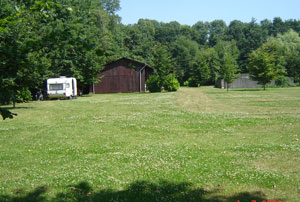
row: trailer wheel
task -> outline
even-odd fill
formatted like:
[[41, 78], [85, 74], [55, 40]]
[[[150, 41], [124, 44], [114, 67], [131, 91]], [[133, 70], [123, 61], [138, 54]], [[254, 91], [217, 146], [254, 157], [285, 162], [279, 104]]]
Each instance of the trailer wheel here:
[[72, 96], [68, 96], [68, 99], [71, 100], [72, 100]]

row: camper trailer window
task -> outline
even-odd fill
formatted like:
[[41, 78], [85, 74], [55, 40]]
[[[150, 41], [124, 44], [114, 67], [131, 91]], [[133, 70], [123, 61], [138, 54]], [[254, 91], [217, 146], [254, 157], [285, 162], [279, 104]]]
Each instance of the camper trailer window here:
[[63, 90], [63, 84], [50, 84], [50, 90]]
[[68, 82], [66, 85], [66, 88], [70, 88], [70, 84]]

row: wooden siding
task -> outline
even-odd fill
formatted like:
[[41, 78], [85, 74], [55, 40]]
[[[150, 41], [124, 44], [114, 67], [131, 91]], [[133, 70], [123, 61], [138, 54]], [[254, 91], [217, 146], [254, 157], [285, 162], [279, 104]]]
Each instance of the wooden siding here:
[[[145, 64], [139, 62], [124, 58], [121, 59], [106, 65], [104, 70], [98, 75], [101, 78], [99, 83], [94, 84], [94, 91], [96, 94], [107, 93], [123, 93], [140, 92], [140, 83], [141, 85], [141, 91], [144, 92], [145, 90], [145, 82], [153, 72], [152, 68], [151, 68]], [[141, 81], [140, 78], [140, 71], [142, 68], [141, 75]]]

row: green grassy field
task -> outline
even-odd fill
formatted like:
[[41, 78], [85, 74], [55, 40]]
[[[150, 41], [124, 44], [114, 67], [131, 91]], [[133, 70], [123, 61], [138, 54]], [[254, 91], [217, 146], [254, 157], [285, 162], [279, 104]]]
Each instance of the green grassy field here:
[[47, 101], [18, 104], [16, 109], [11, 110], [19, 115], [11, 120], [0, 121], [0, 201], [172, 201], [241, 202], [271, 200], [286, 202], [295, 202], [300, 200], [300, 88], [282, 88], [262, 90], [230, 90], [228, 94], [225, 90], [206, 87], [202, 88], [181, 88], [177, 93], [110, 94], [79, 98], [75, 100]]

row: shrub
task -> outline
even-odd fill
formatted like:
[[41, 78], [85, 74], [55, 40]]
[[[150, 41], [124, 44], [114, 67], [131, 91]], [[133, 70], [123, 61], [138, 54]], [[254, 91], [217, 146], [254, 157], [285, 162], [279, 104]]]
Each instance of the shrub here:
[[189, 82], [187, 81], [186, 80], [183, 84], [183, 86], [189, 86]]
[[147, 89], [151, 92], [161, 92], [161, 90], [162, 86], [158, 75], [151, 75], [147, 81], [146, 83], [147, 87]]
[[200, 87], [200, 84], [196, 78], [192, 77], [191, 76], [188, 80], [188, 86], [191, 87]]
[[166, 91], [176, 91], [178, 90], [180, 86], [179, 82], [175, 77], [173, 74], [170, 74], [166, 76], [163, 81], [163, 86]]
[[279, 76], [275, 82], [276, 86], [284, 87], [288, 87], [290, 84], [290, 83], [288, 78], [283, 76]]
[[16, 102], [20, 103], [24, 102], [28, 102], [32, 99], [30, 90], [26, 87], [24, 87], [22, 88], [18, 90], [17, 90], [15, 98], [16, 100]]

